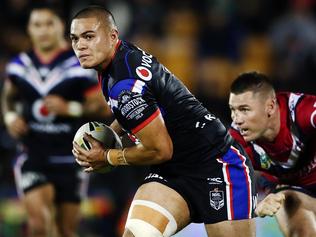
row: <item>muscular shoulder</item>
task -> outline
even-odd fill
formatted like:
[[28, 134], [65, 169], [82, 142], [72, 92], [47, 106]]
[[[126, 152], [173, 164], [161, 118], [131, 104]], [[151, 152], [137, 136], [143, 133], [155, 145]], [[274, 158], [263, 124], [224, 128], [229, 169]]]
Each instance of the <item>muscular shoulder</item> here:
[[16, 76], [21, 77], [24, 75], [27, 65], [28, 65], [31, 63], [31, 59], [27, 53], [25, 52], [23, 52], [17, 55], [16, 55], [10, 59], [6, 66], [6, 73], [7, 77], [12, 77]]
[[152, 72], [153, 56], [137, 47], [133, 45], [129, 44], [123, 41], [121, 45], [113, 63], [112, 69], [110, 73], [112, 77], [117, 80], [124, 79], [133, 79], [147, 81], [151, 80], [152, 76]]

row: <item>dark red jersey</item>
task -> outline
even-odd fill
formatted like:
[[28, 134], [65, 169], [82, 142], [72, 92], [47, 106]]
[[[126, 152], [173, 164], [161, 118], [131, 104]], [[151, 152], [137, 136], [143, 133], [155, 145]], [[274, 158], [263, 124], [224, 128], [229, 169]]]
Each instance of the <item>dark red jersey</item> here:
[[279, 133], [273, 142], [266, 142], [258, 141], [246, 142], [233, 124], [230, 132], [237, 141], [243, 145], [251, 159], [255, 169], [264, 171], [278, 178], [279, 182], [294, 185], [304, 186], [316, 184], [316, 96], [303, 94], [298, 94], [282, 92], [277, 94], [277, 99], [279, 104], [280, 110], [281, 127]]

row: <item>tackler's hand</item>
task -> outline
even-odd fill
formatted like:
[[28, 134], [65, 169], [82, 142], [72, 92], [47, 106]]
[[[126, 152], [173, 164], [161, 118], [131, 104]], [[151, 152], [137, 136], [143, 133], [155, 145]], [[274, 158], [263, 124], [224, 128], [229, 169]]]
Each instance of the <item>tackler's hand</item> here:
[[275, 215], [280, 208], [282, 206], [285, 199], [285, 195], [282, 193], [276, 193], [278, 194], [271, 193], [262, 200], [258, 205], [255, 211], [256, 215], [260, 217], [271, 216]]
[[106, 151], [103, 147], [102, 143], [95, 139], [90, 135], [86, 133], [84, 135], [84, 139], [88, 141], [91, 147], [88, 151], [78, 145], [76, 142], [73, 142], [73, 151], [72, 149], [73, 154], [76, 158], [76, 162], [81, 166], [86, 169], [84, 169], [84, 171], [89, 172], [96, 171], [105, 167], [109, 165], [106, 159]]

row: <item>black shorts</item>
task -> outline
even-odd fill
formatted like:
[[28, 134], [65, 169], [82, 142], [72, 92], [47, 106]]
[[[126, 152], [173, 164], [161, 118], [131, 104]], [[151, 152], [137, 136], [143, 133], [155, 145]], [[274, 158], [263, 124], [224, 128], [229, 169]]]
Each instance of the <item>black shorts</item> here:
[[81, 171], [80, 167], [76, 163], [58, 164], [46, 164], [43, 162], [34, 162], [34, 160], [29, 159], [27, 154], [23, 153], [17, 157], [17, 159], [14, 165], [14, 173], [17, 189], [19, 196], [42, 185], [50, 183], [54, 186], [55, 190], [55, 202], [57, 203], [66, 202], [79, 203], [84, 196], [86, 195], [88, 186], [88, 175]]
[[[168, 166], [152, 166], [150, 172], [145, 178], [144, 183], [153, 182], [159, 182], [177, 191], [186, 201], [189, 207], [191, 219], [192, 222], [210, 224], [228, 220], [234, 220], [249, 219], [254, 217], [254, 210], [256, 205], [257, 197], [253, 175], [253, 169], [249, 160], [240, 146], [234, 143], [224, 155], [212, 158], [208, 162], [201, 164], [190, 163], [190, 170], [185, 166], [180, 165], [176, 166], [178, 170], [168, 168]], [[240, 151], [236, 147], [241, 149]]]

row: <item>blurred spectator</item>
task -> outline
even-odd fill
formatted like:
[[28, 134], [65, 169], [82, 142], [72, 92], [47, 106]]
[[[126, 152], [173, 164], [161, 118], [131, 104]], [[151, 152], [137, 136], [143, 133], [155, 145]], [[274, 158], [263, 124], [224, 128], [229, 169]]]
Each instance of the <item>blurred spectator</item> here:
[[271, 32], [271, 40], [275, 58], [275, 63], [274, 74], [277, 80], [279, 89], [288, 90], [292, 89], [307, 93], [315, 93], [316, 87], [316, 22], [312, 10], [315, 5], [315, 1], [309, 0], [291, 0], [290, 10], [273, 24]]

